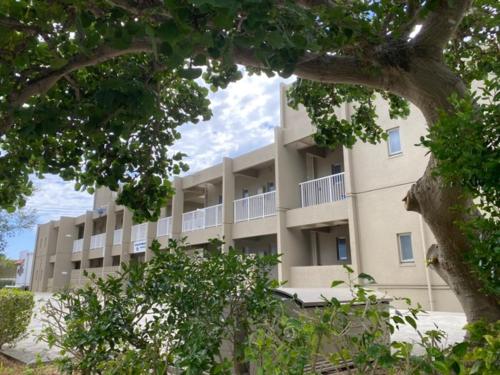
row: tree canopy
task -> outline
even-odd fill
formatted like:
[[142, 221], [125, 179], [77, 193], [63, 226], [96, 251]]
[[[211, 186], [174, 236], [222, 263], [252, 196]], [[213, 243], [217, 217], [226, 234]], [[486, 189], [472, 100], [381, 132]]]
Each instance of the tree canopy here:
[[[186, 168], [181, 153], [171, 154], [168, 149], [179, 136], [177, 126], [210, 118], [208, 91], [222, 89], [242, 76], [238, 66], [243, 65], [252, 73], [299, 77], [289, 94], [291, 106], [304, 104], [318, 132], [317, 142], [332, 147], [339, 144], [351, 146], [358, 140], [377, 143], [385, 134], [377, 124], [373, 101], [375, 93], [389, 100], [391, 116], [406, 116], [409, 100], [422, 111], [432, 131], [423, 142], [432, 152], [427, 172], [410, 190], [405, 200], [407, 209], [421, 213], [439, 243], [428, 253], [429, 261], [471, 310], [469, 317], [484, 316], [484, 311], [494, 311], [488, 318], [500, 316], [498, 302], [486, 296], [473, 296], [480, 286], [461, 259], [473, 247], [461, 224], [478, 215], [471, 210], [473, 198], [490, 197], [480, 208], [487, 209], [492, 218], [498, 217], [499, 162], [498, 157], [498, 111], [493, 110], [498, 103], [499, 1], [489, 0], [86, 0], [5, 0], [0, 3], [0, 205], [10, 210], [22, 206], [32, 190], [30, 174], [56, 173], [68, 180], [76, 180], [76, 188], [92, 192], [95, 185], [105, 185], [116, 191], [124, 183], [118, 202], [133, 208], [138, 219], [155, 219], [172, 189], [168, 178]], [[477, 150], [470, 158], [460, 151], [454, 128], [467, 133], [470, 122], [476, 124], [478, 131], [470, 133], [466, 144]], [[347, 100], [356, 104], [351, 121], [339, 120], [331, 109]], [[473, 238], [485, 238], [484, 232], [498, 234], [498, 219], [473, 226]], [[479, 102], [470, 91], [474, 81], [483, 81], [490, 103]], [[483, 255], [499, 257], [494, 235]], [[498, 279], [496, 270], [488, 266], [489, 280]], [[473, 173], [476, 167], [488, 167], [480, 173]], [[495, 268], [496, 261], [486, 260]]]
[[[407, 114], [403, 99], [389, 92], [379, 73], [389, 67], [404, 69], [413, 45], [423, 45], [452, 31], [460, 35], [448, 45], [446, 57], [450, 67], [461, 74], [469, 84], [473, 79], [483, 79], [496, 63], [497, 44], [493, 34], [498, 6], [494, 1], [478, 1], [457, 29], [435, 19], [443, 14], [460, 19], [469, 1], [286, 1], [247, 0], [135, 1], [130, 0], [54, 1], [12, 1], [0, 3], [0, 104], [1, 124], [0, 203], [9, 210], [22, 205], [32, 190], [29, 174], [57, 173], [67, 180], [75, 180], [77, 189], [93, 191], [94, 185], [105, 185], [116, 191], [120, 182], [126, 183], [120, 201], [135, 209], [138, 215], [147, 218], [156, 216], [170, 189], [168, 177], [185, 169], [181, 154], [168, 153], [168, 149], [179, 136], [176, 128], [183, 123], [209, 119], [208, 92], [197, 77], [216, 91], [241, 77], [237, 64], [245, 64], [251, 71], [288, 76], [294, 73], [303, 78], [324, 82], [357, 83], [364, 86], [335, 86], [299, 81], [294, 90], [294, 102], [305, 103], [325, 142], [351, 145], [358, 139], [374, 142], [384, 135], [375, 120], [376, 114], [371, 103], [374, 87], [390, 100], [392, 114]], [[341, 124], [329, 109], [345, 100], [359, 102], [352, 124]], [[419, 24], [422, 32], [410, 39]]]

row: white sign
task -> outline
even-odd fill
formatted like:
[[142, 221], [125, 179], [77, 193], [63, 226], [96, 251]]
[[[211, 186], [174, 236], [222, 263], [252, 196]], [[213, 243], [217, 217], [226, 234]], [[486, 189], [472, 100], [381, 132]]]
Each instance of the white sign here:
[[30, 288], [32, 270], [33, 266], [33, 252], [23, 251], [20, 254], [20, 258], [17, 262], [16, 285], [17, 287], [26, 288]]
[[147, 245], [147, 241], [135, 241], [133, 244], [133, 251], [134, 253], [145, 252], [146, 250]]

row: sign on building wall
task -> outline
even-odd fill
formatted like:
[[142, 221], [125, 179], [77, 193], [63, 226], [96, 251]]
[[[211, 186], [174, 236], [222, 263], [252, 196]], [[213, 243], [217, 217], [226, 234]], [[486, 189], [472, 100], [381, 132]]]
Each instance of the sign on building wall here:
[[134, 253], [145, 252], [146, 250], [147, 245], [147, 241], [143, 241], [145, 240], [141, 241], [136, 241], [133, 243], [133, 247]]

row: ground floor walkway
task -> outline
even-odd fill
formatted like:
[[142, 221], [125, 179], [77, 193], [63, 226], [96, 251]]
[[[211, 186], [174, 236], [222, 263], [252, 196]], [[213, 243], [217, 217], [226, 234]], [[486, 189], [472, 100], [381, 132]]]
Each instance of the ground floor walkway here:
[[[41, 313], [40, 309], [47, 300], [52, 297], [50, 293], [36, 293], [36, 301], [35, 312], [29, 328], [29, 332], [27, 337], [20, 341], [13, 347], [6, 346], [0, 351], [8, 356], [25, 363], [35, 363], [39, 357], [42, 361], [49, 361], [57, 357], [58, 353], [57, 349], [49, 349], [46, 343], [38, 341], [37, 339], [43, 327]], [[466, 323], [465, 315], [461, 313], [437, 312], [428, 312], [430, 313], [421, 314], [417, 322], [418, 328], [421, 332], [438, 328], [446, 332], [447, 336], [446, 343], [444, 343], [449, 345], [461, 341], [465, 333], [463, 327]], [[417, 333], [411, 326], [404, 326], [392, 336], [392, 340], [414, 342], [418, 342], [419, 338]], [[416, 353], [419, 353], [419, 348], [416, 348]], [[406, 313], [402, 309], [401, 313]]]

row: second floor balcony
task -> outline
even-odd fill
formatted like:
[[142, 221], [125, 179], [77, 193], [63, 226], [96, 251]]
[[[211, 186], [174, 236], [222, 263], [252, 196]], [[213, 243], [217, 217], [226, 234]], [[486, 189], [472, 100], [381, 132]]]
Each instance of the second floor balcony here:
[[115, 229], [113, 235], [113, 245], [121, 245], [122, 243], [123, 233], [123, 229], [119, 228], [121, 229]]
[[73, 248], [72, 251], [75, 252], [81, 252], [83, 249], [83, 243], [84, 239], [83, 238], [79, 238], [81, 239], [74, 240], [73, 244]]
[[240, 222], [276, 215], [276, 192], [274, 191], [260, 194], [239, 199], [234, 201], [234, 216], [235, 222]]
[[184, 213], [182, 216], [182, 231], [187, 232], [202, 229], [218, 226], [222, 224], [222, 218], [223, 204], [220, 204]]
[[157, 223], [157, 237], [166, 236], [171, 236], [172, 234], [172, 217], [166, 217], [159, 219]]
[[338, 201], [346, 199], [344, 177], [344, 172], [300, 183], [301, 202], [301, 206], [305, 207], [327, 203]]
[[101, 234], [92, 235], [90, 241], [90, 249], [96, 249], [103, 248], [105, 245], [106, 234], [105, 233], [101, 233]]

